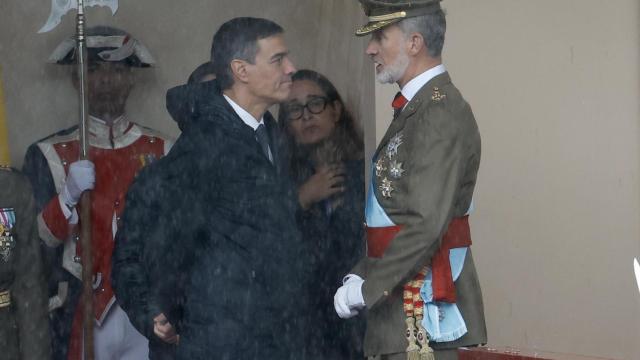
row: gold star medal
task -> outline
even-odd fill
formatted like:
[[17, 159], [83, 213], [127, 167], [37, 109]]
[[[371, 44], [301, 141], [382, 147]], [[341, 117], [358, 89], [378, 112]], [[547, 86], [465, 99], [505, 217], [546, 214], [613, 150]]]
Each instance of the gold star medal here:
[[387, 198], [391, 198], [392, 196], [392, 192], [394, 191], [393, 184], [391, 180], [389, 180], [385, 177], [386, 178], [382, 179], [382, 183], [380, 184], [379, 189], [384, 197]]

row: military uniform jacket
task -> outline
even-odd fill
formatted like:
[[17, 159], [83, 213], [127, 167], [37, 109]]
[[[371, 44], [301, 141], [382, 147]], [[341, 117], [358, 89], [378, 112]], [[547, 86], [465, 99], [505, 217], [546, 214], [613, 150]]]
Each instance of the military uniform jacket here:
[[7, 169], [0, 169], [0, 222], [3, 228], [0, 237], [0, 294], [8, 291], [10, 295], [0, 295], [0, 349], [3, 359], [12, 360], [37, 360], [50, 358], [50, 346], [47, 310], [47, 295], [36, 223], [36, 214], [31, 189], [26, 178]]
[[[406, 319], [402, 304], [403, 284], [415, 277], [422, 266], [429, 265], [451, 220], [465, 215], [470, 206], [480, 159], [480, 136], [471, 109], [445, 72], [435, 77], [425, 84], [392, 122], [374, 154], [372, 184], [378, 202], [393, 223], [402, 227], [380, 258], [366, 257], [352, 271], [365, 279], [362, 289], [367, 309], [367, 330], [365, 338], [365, 356], [405, 352], [408, 343], [405, 337]], [[456, 282], [457, 303], [469, 331], [456, 341], [430, 344], [437, 350], [487, 342], [481, 293], [470, 249], [461, 274]]]

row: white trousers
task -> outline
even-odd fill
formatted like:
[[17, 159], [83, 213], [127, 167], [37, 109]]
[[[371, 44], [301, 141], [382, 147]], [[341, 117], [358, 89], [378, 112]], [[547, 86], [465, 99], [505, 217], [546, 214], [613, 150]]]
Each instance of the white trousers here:
[[149, 359], [148, 340], [134, 328], [126, 314], [116, 302], [110, 310], [101, 326], [94, 326], [94, 354], [95, 360], [142, 360]]

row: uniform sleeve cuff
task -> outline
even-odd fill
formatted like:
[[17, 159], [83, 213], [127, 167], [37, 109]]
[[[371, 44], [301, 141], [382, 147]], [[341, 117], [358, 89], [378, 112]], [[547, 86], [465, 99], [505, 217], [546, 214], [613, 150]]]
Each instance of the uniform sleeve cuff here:
[[362, 286], [364, 282], [358, 275], [354, 275], [355, 278], [351, 278], [344, 284], [347, 288], [347, 294], [348, 302], [351, 307], [359, 309], [365, 307], [365, 302], [363, 296], [362, 290]]
[[343, 279], [343, 285], [344, 285], [352, 281], [362, 281], [363, 279], [359, 276], [355, 274], [347, 274]]
[[60, 207], [65, 218], [66, 219], [68, 220], [69, 224], [77, 224], [79, 218], [76, 210], [75, 207], [70, 208], [63, 200], [63, 197], [60, 195], [58, 195], [58, 199], [60, 204]]

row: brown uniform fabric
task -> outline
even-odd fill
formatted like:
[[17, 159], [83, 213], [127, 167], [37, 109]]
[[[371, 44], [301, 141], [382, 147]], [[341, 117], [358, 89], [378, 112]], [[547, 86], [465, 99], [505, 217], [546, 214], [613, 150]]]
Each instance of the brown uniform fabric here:
[[0, 172], [0, 208], [14, 208], [16, 219], [12, 233], [15, 245], [6, 261], [0, 256], [0, 291], [9, 290], [11, 295], [11, 306], [0, 308], [0, 358], [10, 360], [43, 360], [50, 359], [50, 341], [47, 310], [47, 295], [36, 222], [36, 215], [32, 193], [28, 180], [15, 172], [2, 168]]
[[[407, 346], [405, 316], [402, 305], [402, 288], [406, 281], [414, 277], [423, 265], [429, 265], [452, 218], [465, 215], [471, 202], [480, 160], [480, 135], [470, 107], [452, 83], [447, 72], [426, 83], [390, 125], [374, 155], [374, 182], [375, 194], [380, 204], [393, 222], [402, 227], [381, 258], [363, 258], [352, 271], [365, 279], [362, 290], [367, 309], [367, 328], [364, 345], [366, 356], [405, 352]], [[467, 325], [468, 333], [455, 342], [429, 344], [435, 349], [451, 349], [463, 346], [486, 343], [486, 331], [481, 291], [471, 252], [467, 251], [463, 272], [456, 282], [457, 304]], [[401, 176], [392, 176], [392, 160], [401, 163]], [[390, 185], [391, 192], [384, 195], [381, 187], [385, 182]], [[397, 153], [388, 154], [398, 140]]]

